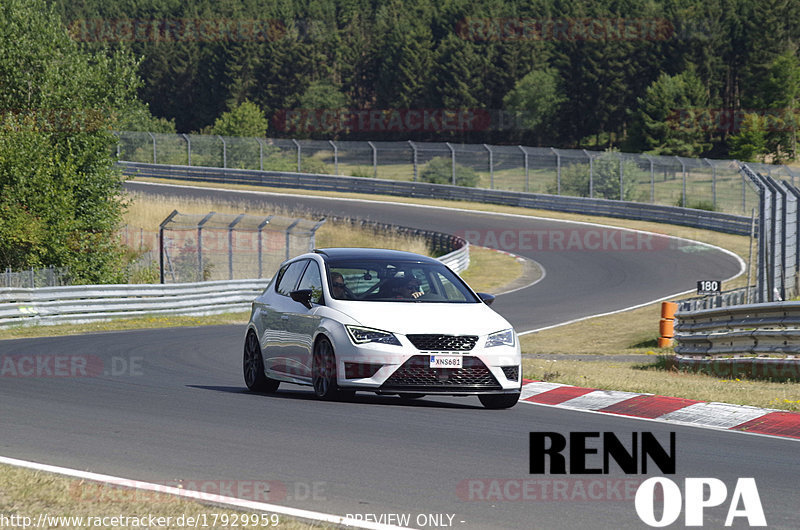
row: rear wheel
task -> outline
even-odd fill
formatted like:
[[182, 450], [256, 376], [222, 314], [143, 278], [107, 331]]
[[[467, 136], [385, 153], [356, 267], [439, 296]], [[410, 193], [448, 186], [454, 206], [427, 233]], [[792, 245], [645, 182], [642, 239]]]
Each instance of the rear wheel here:
[[339, 395], [336, 373], [336, 363], [333, 348], [330, 342], [327, 338], [322, 337], [317, 342], [314, 348], [312, 370], [312, 380], [314, 391], [316, 396], [322, 399], [333, 399]]
[[279, 385], [279, 381], [268, 378], [265, 374], [263, 359], [260, 346], [256, 334], [251, 331], [247, 335], [245, 342], [243, 360], [243, 373], [246, 386], [252, 391], [272, 393], [276, 391]]
[[521, 393], [515, 392], [517, 393], [505, 394], [491, 394], [479, 395], [479, 399], [485, 408], [490, 409], [503, 409], [513, 407], [518, 401]]

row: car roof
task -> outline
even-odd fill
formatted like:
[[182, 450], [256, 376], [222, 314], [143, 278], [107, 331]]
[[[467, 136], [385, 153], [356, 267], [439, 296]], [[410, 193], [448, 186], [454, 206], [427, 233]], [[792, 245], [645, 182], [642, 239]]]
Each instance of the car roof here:
[[322, 256], [325, 261], [334, 260], [365, 259], [396, 260], [409, 261], [421, 263], [429, 263], [442, 264], [439, 260], [411, 252], [385, 249], [367, 248], [327, 248], [323, 249], [315, 249], [314, 252]]

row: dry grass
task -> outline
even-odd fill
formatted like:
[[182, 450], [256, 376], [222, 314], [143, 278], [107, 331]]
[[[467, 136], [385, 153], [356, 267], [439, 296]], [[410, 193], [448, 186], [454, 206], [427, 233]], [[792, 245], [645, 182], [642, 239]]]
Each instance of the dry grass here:
[[[158, 528], [185, 529], [187, 524], [179, 525], [179, 517], [205, 517], [209, 525], [200, 527], [228, 529], [234, 526], [229, 518], [227, 525], [219, 524], [220, 516], [241, 517], [246, 513], [214, 506], [208, 506], [169, 495], [119, 488], [0, 464], [0, 514], [8, 518], [14, 515], [33, 518], [30, 525], [37, 524], [40, 513], [53, 517], [146, 517], [170, 517], [172, 523]], [[335, 526], [303, 523], [283, 515], [276, 515], [277, 528], [296, 530], [314, 528], [335, 528]], [[83, 526], [74, 523], [58, 525], [55, 520], [38, 528], [78, 528], [89, 527], [89, 521], [85, 520]], [[102, 528], [131, 528], [131, 525], [119, 526], [104, 524]], [[212, 525], [216, 513], [218, 524]]]
[[654, 394], [706, 401], [713, 401], [794, 411], [800, 410], [800, 386], [796, 384], [720, 378], [707, 375], [664, 370], [658, 368], [663, 364], [654, 356], [651, 364], [610, 362], [534, 359], [523, 359], [523, 370], [525, 377], [536, 380], [544, 380], [583, 387]]
[[523, 265], [513, 257], [490, 249], [472, 245], [470, 249], [470, 267], [460, 275], [476, 292], [496, 293], [501, 292], [505, 286], [516, 280], [523, 272]]

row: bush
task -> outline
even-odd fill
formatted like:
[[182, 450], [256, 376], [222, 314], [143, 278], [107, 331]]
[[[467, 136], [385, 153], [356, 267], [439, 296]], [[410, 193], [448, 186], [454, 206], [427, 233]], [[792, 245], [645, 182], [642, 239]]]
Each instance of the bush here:
[[[436, 157], [429, 161], [424, 167], [420, 174], [420, 181], [425, 182], [439, 184], [452, 184], [452, 159], [444, 157]], [[459, 186], [470, 187], [476, 187], [480, 176], [473, 169], [456, 163], [455, 172], [455, 184]]]
[[[620, 160], [614, 151], [608, 150], [594, 160], [592, 176], [593, 197], [620, 200], [620, 187], [619, 183], [620, 167]], [[561, 195], [590, 197], [590, 166], [587, 162], [562, 167], [561, 174]], [[631, 201], [636, 199], [635, 187], [636, 183], [635, 175], [639, 170], [638, 166], [631, 160], [622, 159], [623, 183], [622, 200]], [[559, 193], [557, 176], [547, 188], [547, 192], [553, 194]]]

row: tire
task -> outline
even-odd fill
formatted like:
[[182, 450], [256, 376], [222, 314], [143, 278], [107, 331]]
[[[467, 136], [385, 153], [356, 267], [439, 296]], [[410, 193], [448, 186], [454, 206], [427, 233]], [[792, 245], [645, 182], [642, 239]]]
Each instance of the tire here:
[[521, 393], [516, 392], [509, 394], [491, 394], [479, 395], [479, 399], [483, 406], [488, 409], [504, 409], [513, 407], [518, 401]]
[[333, 348], [328, 338], [322, 337], [315, 344], [313, 353], [312, 370], [312, 382], [315, 394], [319, 399], [330, 400], [341, 396], [338, 387], [336, 372], [336, 363]]
[[246, 386], [249, 390], [257, 392], [273, 393], [279, 388], [279, 381], [268, 378], [265, 374], [262, 352], [256, 334], [251, 330], [246, 337], [243, 358], [243, 373]]

